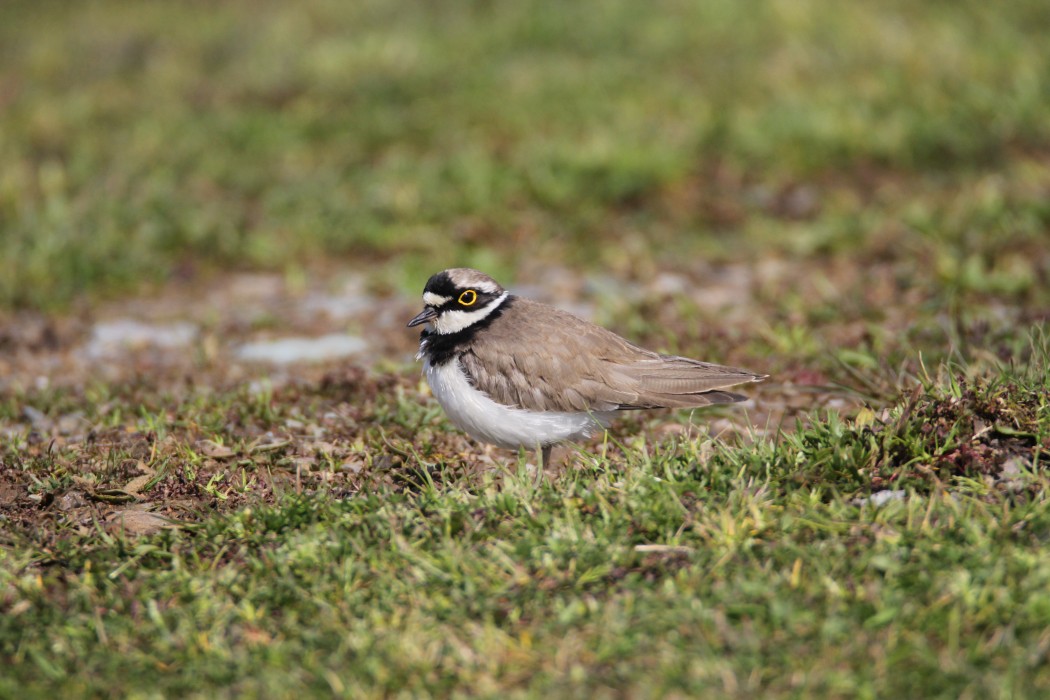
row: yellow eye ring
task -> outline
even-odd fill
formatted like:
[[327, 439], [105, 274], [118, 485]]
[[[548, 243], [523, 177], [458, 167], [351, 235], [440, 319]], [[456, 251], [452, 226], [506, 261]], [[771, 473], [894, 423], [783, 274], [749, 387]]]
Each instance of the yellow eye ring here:
[[463, 292], [462, 292], [458, 299], [459, 303], [464, 306], [470, 306], [477, 302], [477, 294], [473, 289], [469, 289]]

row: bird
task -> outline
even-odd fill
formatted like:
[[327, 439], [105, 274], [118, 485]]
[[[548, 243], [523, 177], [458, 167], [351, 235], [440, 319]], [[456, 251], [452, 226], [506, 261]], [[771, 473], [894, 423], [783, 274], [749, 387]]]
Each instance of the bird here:
[[729, 387], [761, 381], [769, 375], [647, 350], [606, 329], [557, 308], [510, 293], [490, 276], [472, 268], [450, 268], [430, 276], [422, 293], [423, 310], [407, 323], [409, 328], [425, 324], [416, 358], [423, 361], [423, 372], [433, 394], [453, 424], [478, 440], [505, 448], [538, 450], [542, 467], [548, 465], [553, 445], [584, 439], [607, 427], [618, 411], [663, 408], [690, 408], [743, 401], [748, 397], [724, 390]]

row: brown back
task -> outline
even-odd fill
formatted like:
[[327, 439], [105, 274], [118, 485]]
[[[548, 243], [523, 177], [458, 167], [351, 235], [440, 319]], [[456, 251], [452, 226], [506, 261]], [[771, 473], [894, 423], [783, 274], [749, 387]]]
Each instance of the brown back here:
[[745, 370], [650, 352], [609, 331], [550, 306], [514, 296], [513, 305], [474, 338], [459, 359], [473, 385], [500, 403], [537, 411], [606, 411], [626, 409], [671, 407], [682, 408], [740, 401], [747, 397], [719, 390], [765, 377]]

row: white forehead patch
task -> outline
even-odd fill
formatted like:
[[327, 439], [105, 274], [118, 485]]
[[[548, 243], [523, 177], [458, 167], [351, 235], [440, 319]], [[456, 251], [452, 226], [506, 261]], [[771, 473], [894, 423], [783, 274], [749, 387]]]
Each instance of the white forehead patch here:
[[454, 268], [446, 271], [450, 280], [457, 288], [462, 289], [472, 288], [481, 292], [492, 294], [499, 294], [503, 289], [490, 277], [476, 270], [468, 268]]
[[451, 297], [444, 296], [435, 294], [431, 292], [424, 292], [422, 296], [424, 303], [429, 306], [439, 307], [447, 303], [451, 300]]

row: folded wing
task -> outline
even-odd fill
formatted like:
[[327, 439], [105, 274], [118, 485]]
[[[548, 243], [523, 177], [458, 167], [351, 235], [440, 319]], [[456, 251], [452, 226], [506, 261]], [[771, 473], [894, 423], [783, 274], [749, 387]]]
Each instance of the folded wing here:
[[764, 376], [741, 369], [656, 353], [641, 348], [605, 329], [543, 304], [516, 298], [513, 319], [504, 316], [496, 320], [459, 360], [474, 385], [498, 402], [534, 411], [603, 411], [656, 408], [684, 408], [740, 401], [748, 397], [722, 390], [732, 386], [762, 380]]

